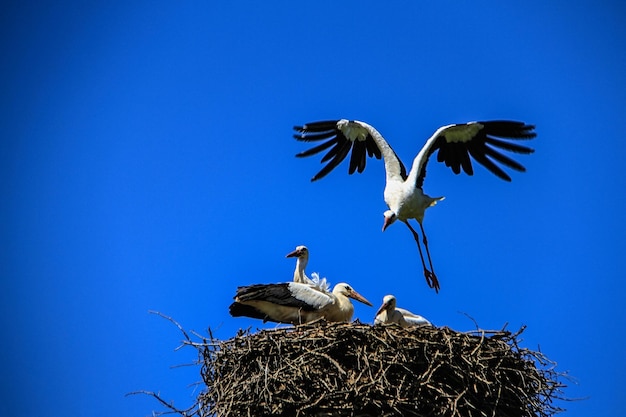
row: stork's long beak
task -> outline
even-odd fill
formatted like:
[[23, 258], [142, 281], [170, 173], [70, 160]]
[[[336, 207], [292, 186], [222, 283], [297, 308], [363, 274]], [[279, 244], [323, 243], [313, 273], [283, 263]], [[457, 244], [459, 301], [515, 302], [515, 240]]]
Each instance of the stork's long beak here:
[[286, 255], [286, 258], [293, 257], [298, 257], [299, 255], [299, 250], [297, 249], [291, 252]]
[[390, 217], [385, 217], [384, 219], [384, 223], [382, 229], [383, 233], [385, 231], [387, 227], [393, 223], [392, 218]]
[[383, 303], [376, 313], [375, 317], [376, 317], [380, 314], [385, 310], [387, 309], [388, 305], [388, 303]]
[[352, 290], [348, 295], [348, 297], [352, 298], [369, 306], [372, 306], [372, 304], [366, 299], [358, 293], [356, 291]]

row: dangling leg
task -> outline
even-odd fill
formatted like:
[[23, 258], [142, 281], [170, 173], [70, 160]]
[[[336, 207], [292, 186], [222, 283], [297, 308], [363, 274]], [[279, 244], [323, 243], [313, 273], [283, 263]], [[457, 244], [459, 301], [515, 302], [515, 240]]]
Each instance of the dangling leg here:
[[432, 264], [431, 256], [429, 252], [428, 242], [427, 239], [423, 226], [421, 222], [418, 222], [420, 226], [423, 238], [423, 241], [427, 255], [430, 267], [430, 269], [434, 278], [434, 282], [436, 291], [437, 293], [439, 289], [439, 284], [435, 274], [433, 265]]
[[[437, 293], [438, 293], [440, 286], [436, 275], [427, 268], [425, 262], [421, 248], [419, 236], [412, 226], [407, 221], [403, 221], [407, 226], [412, 233], [417, 245], [422, 263], [427, 284], [430, 288], [434, 288]], [[432, 270], [432, 262], [430, 262], [430, 256], [428, 253], [429, 262], [431, 265]], [[423, 234], [423, 227], [422, 232]]]
[[424, 259], [421, 247], [419, 240], [419, 236], [417, 233], [408, 222], [408, 221], [403, 222], [405, 223], [412, 233], [417, 245], [419, 252], [419, 253], [423, 266], [426, 276], [426, 272], [431, 272], [427, 270], [427, 268]]

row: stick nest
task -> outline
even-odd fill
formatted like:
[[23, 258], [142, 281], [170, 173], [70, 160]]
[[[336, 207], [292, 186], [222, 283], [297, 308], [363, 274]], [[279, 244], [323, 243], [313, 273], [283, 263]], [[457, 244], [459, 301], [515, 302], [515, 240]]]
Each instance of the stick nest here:
[[202, 365], [201, 373], [207, 389], [198, 396], [194, 414], [205, 416], [482, 416], [549, 416], [563, 410], [553, 405], [553, 400], [560, 397], [562, 386], [553, 364], [541, 353], [518, 347], [518, 336], [522, 332], [494, 331], [457, 332], [447, 328], [426, 327], [403, 329], [397, 326], [372, 326], [358, 322], [351, 323], [317, 323], [254, 333], [243, 331], [227, 341], [207, 340], [197, 345]]

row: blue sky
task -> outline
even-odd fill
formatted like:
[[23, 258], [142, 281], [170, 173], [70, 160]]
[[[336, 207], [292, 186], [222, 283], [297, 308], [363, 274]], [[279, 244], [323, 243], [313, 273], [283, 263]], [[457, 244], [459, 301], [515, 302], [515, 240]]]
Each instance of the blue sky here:
[[[124, 394], [141, 389], [157, 391], [183, 408], [198, 394], [199, 367], [172, 367], [195, 360], [193, 349], [174, 351], [182, 337], [173, 325], [147, 311], [154, 309], [177, 319], [186, 329], [230, 339], [239, 328], [273, 328], [256, 321], [229, 317], [228, 308], [237, 286], [290, 280], [295, 262], [283, 256], [302, 243], [312, 251], [308, 272], [318, 271], [333, 283], [346, 281], [378, 307], [386, 293], [396, 294], [400, 306], [422, 314], [437, 325], [470, 331], [475, 326], [465, 313], [486, 329], [526, 327], [522, 345], [541, 350], [575, 378], [565, 394], [587, 400], [562, 404], [571, 416], [621, 416], [624, 385], [624, 268], [626, 233], [623, 123], [626, 118], [626, 9], [620, 2], [546, 2], [533, 0], [504, 5], [493, 1], [467, 2], [231, 2], [219, 5], [208, 2], [4, 2], [0, 16], [1, 49], [0, 176], [1, 193], [0, 320], [2, 337], [0, 415], [147, 416], [161, 407], [152, 398]], [[534, 155], [517, 157], [529, 170], [505, 183], [478, 166], [474, 177], [456, 176], [431, 160], [424, 190], [447, 199], [428, 211], [424, 222], [442, 290], [438, 295], [426, 287], [413, 239], [404, 226], [393, 226], [382, 234], [384, 173], [382, 162], [370, 161], [364, 174], [348, 176], [345, 164], [316, 184], [308, 181], [320, 169], [319, 158], [295, 159], [294, 155], [308, 147], [291, 139], [293, 125], [333, 118], [360, 119], [377, 127], [408, 166], [426, 139], [441, 125], [474, 120], [514, 119], [537, 125]], [[375, 308], [357, 304], [354, 317], [372, 323]]]

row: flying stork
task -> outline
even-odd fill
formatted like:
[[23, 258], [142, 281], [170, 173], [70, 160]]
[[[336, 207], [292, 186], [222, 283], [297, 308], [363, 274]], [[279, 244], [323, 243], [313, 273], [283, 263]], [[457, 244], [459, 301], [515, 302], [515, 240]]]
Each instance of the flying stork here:
[[405, 309], [399, 308], [396, 307], [396, 298], [392, 295], [387, 295], [383, 297], [383, 303], [375, 315], [374, 325], [378, 325], [386, 323], [395, 323], [404, 328], [408, 327], [429, 326], [433, 325], [428, 320]]
[[[293, 135], [296, 140], [307, 142], [320, 141], [324, 143], [295, 155], [301, 157], [314, 155], [331, 148], [320, 161], [327, 164], [313, 177], [312, 182], [321, 179], [341, 163], [352, 149], [349, 165], [348, 174], [364, 171], [367, 157], [383, 158], [386, 172], [386, 184], [383, 197], [389, 209], [384, 212], [383, 231], [398, 219], [408, 226], [417, 244], [427, 284], [438, 293], [440, 285], [433, 267], [427, 239], [422, 223], [426, 209], [434, 205], [445, 197], [431, 197], [425, 194], [422, 189], [429, 157], [438, 150], [437, 161], [444, 162], [457, 175], [463, 170], [467, 175], [473, 175], [471, 157], [501, 179], [511, 181], [510, 177], [496, 162], [517, 171], [524, 172], [524, 166], [500, 152], [503, 150], [523, 154], [531, 154], [534, 150], [513, 141], [535, 138], [534, 126], [522, 122], [501, 120], [455, 124], [440, 127], [426, 142], [415, 158], [409, 172], [388, 143], [375, 128], [363, 121], [339, 120], [315, 122], [293, 127], [299, 133]], [[416, 219], [420, 227], [430, 269], [426, 265], [417, 233], [407, 220]]]
[[260, 284], [238, 287], [234, 303], [230, 304], [229, 311], [232, 317], [244, 316], [280, 323], [300, 324], [310, 322], [322, 318], [330, 322], [342, 322], [351, 320], [354, 312], [354, 307], [350, 301], [350, 297], [369, 306], [373, 306], [370, 302], [354, 290], [348, 283], [338, 283], [333, 289], [332, 293], [323, 291], [313, 285], [291, 282], [274, 284]]

